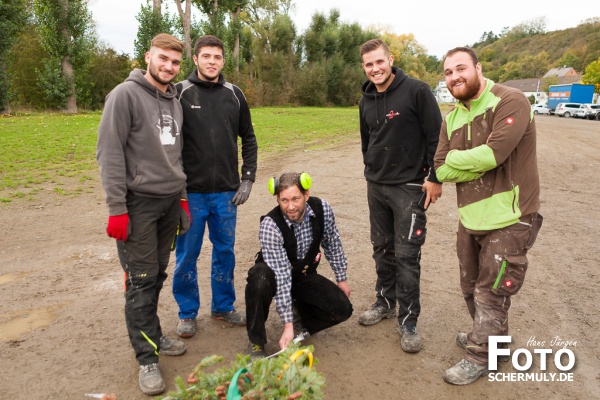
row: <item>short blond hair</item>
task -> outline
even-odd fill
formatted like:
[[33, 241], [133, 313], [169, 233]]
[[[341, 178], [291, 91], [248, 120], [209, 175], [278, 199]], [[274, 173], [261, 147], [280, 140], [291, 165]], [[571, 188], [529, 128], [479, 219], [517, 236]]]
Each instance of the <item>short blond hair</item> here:
[[184, 45], [179, 39], [169, 34], [164, 33], [160, 33], [152, 39], [150, 44], [150, 48], [155, 47], [167, 50], [171, 50], [176, 51], [183, 54], [183, 49]]

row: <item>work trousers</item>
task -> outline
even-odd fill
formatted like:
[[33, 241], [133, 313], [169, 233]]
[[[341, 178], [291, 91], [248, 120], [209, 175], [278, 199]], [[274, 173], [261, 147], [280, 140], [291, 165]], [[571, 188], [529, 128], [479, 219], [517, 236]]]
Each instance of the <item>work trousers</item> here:
[[508, 314], [511, 304], [511, 297], [519, 292], [523, 284], [528, 266], [527, 251], [533, 246], [544, 219], [540, 214], [534, 213], [521, 218], [518, 223], [482, 234], [472, 234], [459, 222], [457, 238], [457, 251], [460, 269], [460, 285], [468, 309], [473, 321], [472, 331], [468, 335], [468, 342], [465, 358], [478, 365], [488, 365], [488, 336], [508, 335]]
[[180, 196], [176, 195], [166, 198], [153, 198], [140, 196], [129, 193], [127, 197], [127, 207], [130, 220], [129, 224], [130, 232], [126, 241], [116, 241], [120, 262], [125, 273], [125, 317], [130, 340], [140, 366], [158, 362], [159, 343], [162, 332], [157, 311], [160, 291], [167, 276], [166, 270], [168, 265], [171, 248], [176, 236], [180, 218]]
[[[352, 314], [353, 309], [349, 299], [343, 291], [334, 282], [316, 273], [311, 274], [292, 274], [292, 283], [291, 296], [297, 309], [303, 325], [311, 335], [347, 320]], [[264, 346], [267, 341], [265, 325], [268, 317], [270, 306], [277, 291], [275, 273], [265, 262], [258, 262], [249, 270], [245, 295], [247, 322], [247, 331], [250, 342]]]
[[188, 193], [188, 201], [192, 222], [189, 230], [183, 235], [178, 237], [176, 248], [176, 263], [173, 278], [173, 294], [179, 306], [179, 315], [180, 319], [196, 318], [200, 305], [200, 297], [198, 279], [197, 261], [200, 255], [206, 226], [208, 225], [209, 239], [213, 245], [211, 267], [211, 288], [212, 292], [211, 311], [218, 312], [229, 312], [233, 310], [236, 298], [234, 282], [235, 255], [234, 251], [237, 208], [231, 201], [235, 193], [234, 191], [215, 193]]
[[422, 194], [421, 185], [415, 184], [391, 185], [383, 185], [367, 181], [367, 194], [370, 214], [371, 240], [373, 247], [373, 255], [376, 265], [377, 278], [375, 287], [377, 299], [375, 303], [388, 309], [395, 309], [398, 302], [399, 306], [398, 320], [401, 325], [416, 325], [420, 310], [420, 269], [421, 247], [425, 243], [426, 233], [426, 214], [417, 204]]

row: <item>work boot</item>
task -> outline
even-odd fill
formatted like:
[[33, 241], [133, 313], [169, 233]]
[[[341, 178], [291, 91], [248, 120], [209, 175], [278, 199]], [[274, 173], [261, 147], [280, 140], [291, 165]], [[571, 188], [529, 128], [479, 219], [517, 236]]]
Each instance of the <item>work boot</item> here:
[[227, 312], [219, 312], [211, 311], [211, 318], [218, 320], [222, 320], [230, 323], [233, 325], [242, 326], [246, 326], [246, 317], [234, 310]]
[[194, 317], [189, 319], [180, 319], [177, 328], [177, 335], [182, 338], [189, 338], [195, 335], [196, 329], [196, 321]]
[[[460, 347], [464, 349], [466, 349], [468, 344], [468, 334], [463, 332], [458, 332], [456, 336], [456, 344]], [[498, 356], [498, 361], [503, 362], [507, 362], [510, 360], [510, 356], [506, 355], [501, 355], [503, 356]]]
[[456, 344], [460, 347], [464, 349], [466, 349], [468, 344], [468, 334], [464, 332], [461, 332], [459, 331], [456, 336]]
[[266, 354], [264, 350], [264, 346], [258, 344], [254, 344], [250, 341], [248, 342], [247, 353], [251, 356], [249, 360], [254, 361], [263, 358], [267, 355]]
[[449, 383], [456, 385], [466, 385], [472, 383], [485, 374], [488, 370], [486, 366], [478, 365], [471, 362], [465, 359], [463, 359], [452, 367], [446, 370], [444, 376], [444, 380]]
[[302, 319], [295, 306], [293, 306], [293, 327], [296, 335], [294, 336], [297, 338], [301, 336], [303, 340], [309, 337], [310, 335], [309, 331], [304, 326], [302, 322]]
[[367, 326], [374, 325], [381, 321], [384, 318], [392, 318], [396, 316], [396, 309], [389, 309], [375, 303], [366, 311], [360, 316], [358, 322], [362, 325]]
[[154, 364], [142, 365], [140, 366], [139, 375], [139, 385], [141, 390], [147, 395], [157, 395], [161, 393], [165, 390], [165, 384], [162, 377], [157, 363], [152, 363]]
[[169, 356], [178, 356], [184, 354], [186, 351], [186, 345], [181, 341], [177, 339], [171, 339], [163, 335], [160, 339], [159, 354]]
[[422, 344], [422, 340], [421, 336], [417, 333], [415, 325], [400, 325], [398, 329], [401, 337], [401, 347], [405, 352], [410, 353], [414, 353], [418, 352], [421, 348]]

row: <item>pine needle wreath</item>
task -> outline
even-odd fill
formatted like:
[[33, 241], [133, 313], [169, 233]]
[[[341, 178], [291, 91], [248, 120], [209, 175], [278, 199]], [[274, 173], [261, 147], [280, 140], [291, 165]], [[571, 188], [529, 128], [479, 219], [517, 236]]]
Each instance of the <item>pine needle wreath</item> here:
[[289, 400], [319, 400], [324, 398], [323, 390], [325, 386], [325, 378], [315, 370], [315, 365], [319, 362], [315, 357], [311, 368], [308, 364], [308, 353], [303, 353], [294, 361], [290, 361], [290, 356], [302, 349], [306, 349], [311, 352], [315, 351], [313, 346], [301, 347], [297, 345], [290, 345], [285, 351], [273, 358], [265, 358], [250, 362], [250, 356], [238, 354], [235, 361], [228, 367], [219, 367], [208, 373], [207, 369], [223, 361], [223, 357], [214, 355], [202, 359], [189, 376], [186, 384], [180, 376], [176, 378], [177, 390], [168, 393], [162, 400], [232, 400], [228, 395], [229, 387], [236, 372], [246, 368], [246, 373], [241, 374], [237, 380], [237, 387], [240, 396], [236, 399], [248, 400], [284, 399]]

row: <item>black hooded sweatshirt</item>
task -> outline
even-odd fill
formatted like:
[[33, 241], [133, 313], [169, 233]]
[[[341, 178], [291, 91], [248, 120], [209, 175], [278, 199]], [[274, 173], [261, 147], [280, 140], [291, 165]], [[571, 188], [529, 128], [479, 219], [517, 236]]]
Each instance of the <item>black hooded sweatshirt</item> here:
[[427, 176], [429, 181], [438, 183], [433, 166], [433, 159], [438, 143], [442, 119], [438, 104], [429, 86], [422, 81], [408, 77], [401, 69], [392, 66], [393, 80], [385, 92], [378, 93], [374, 84], [368, 80], [361, 87], [363, 96], [359, 104], [360, 128], [363, 158], [365, 166], [364, 173], [367, 180], [380, 184], [393, 185], [409, 183], [422, 184]]
[[218, 82], [210, 82], [199, 79], [195, 69], [187, 80], [177, 84], [178, 98], [182, 105], [184, 120], [182, 130], [184, 144], [182, 153], [184, 170], [187, 176], [187, 191], [198, 193], [216, 193], [238, 190], [240, 179], [238, 156], [238, 137], [241, 138], [243, 164], [241, 170], [241, 179], [254, 181], [257, 168], [257, 143], [246, 98], [240, 88], [228, 82], [220, 74]]

